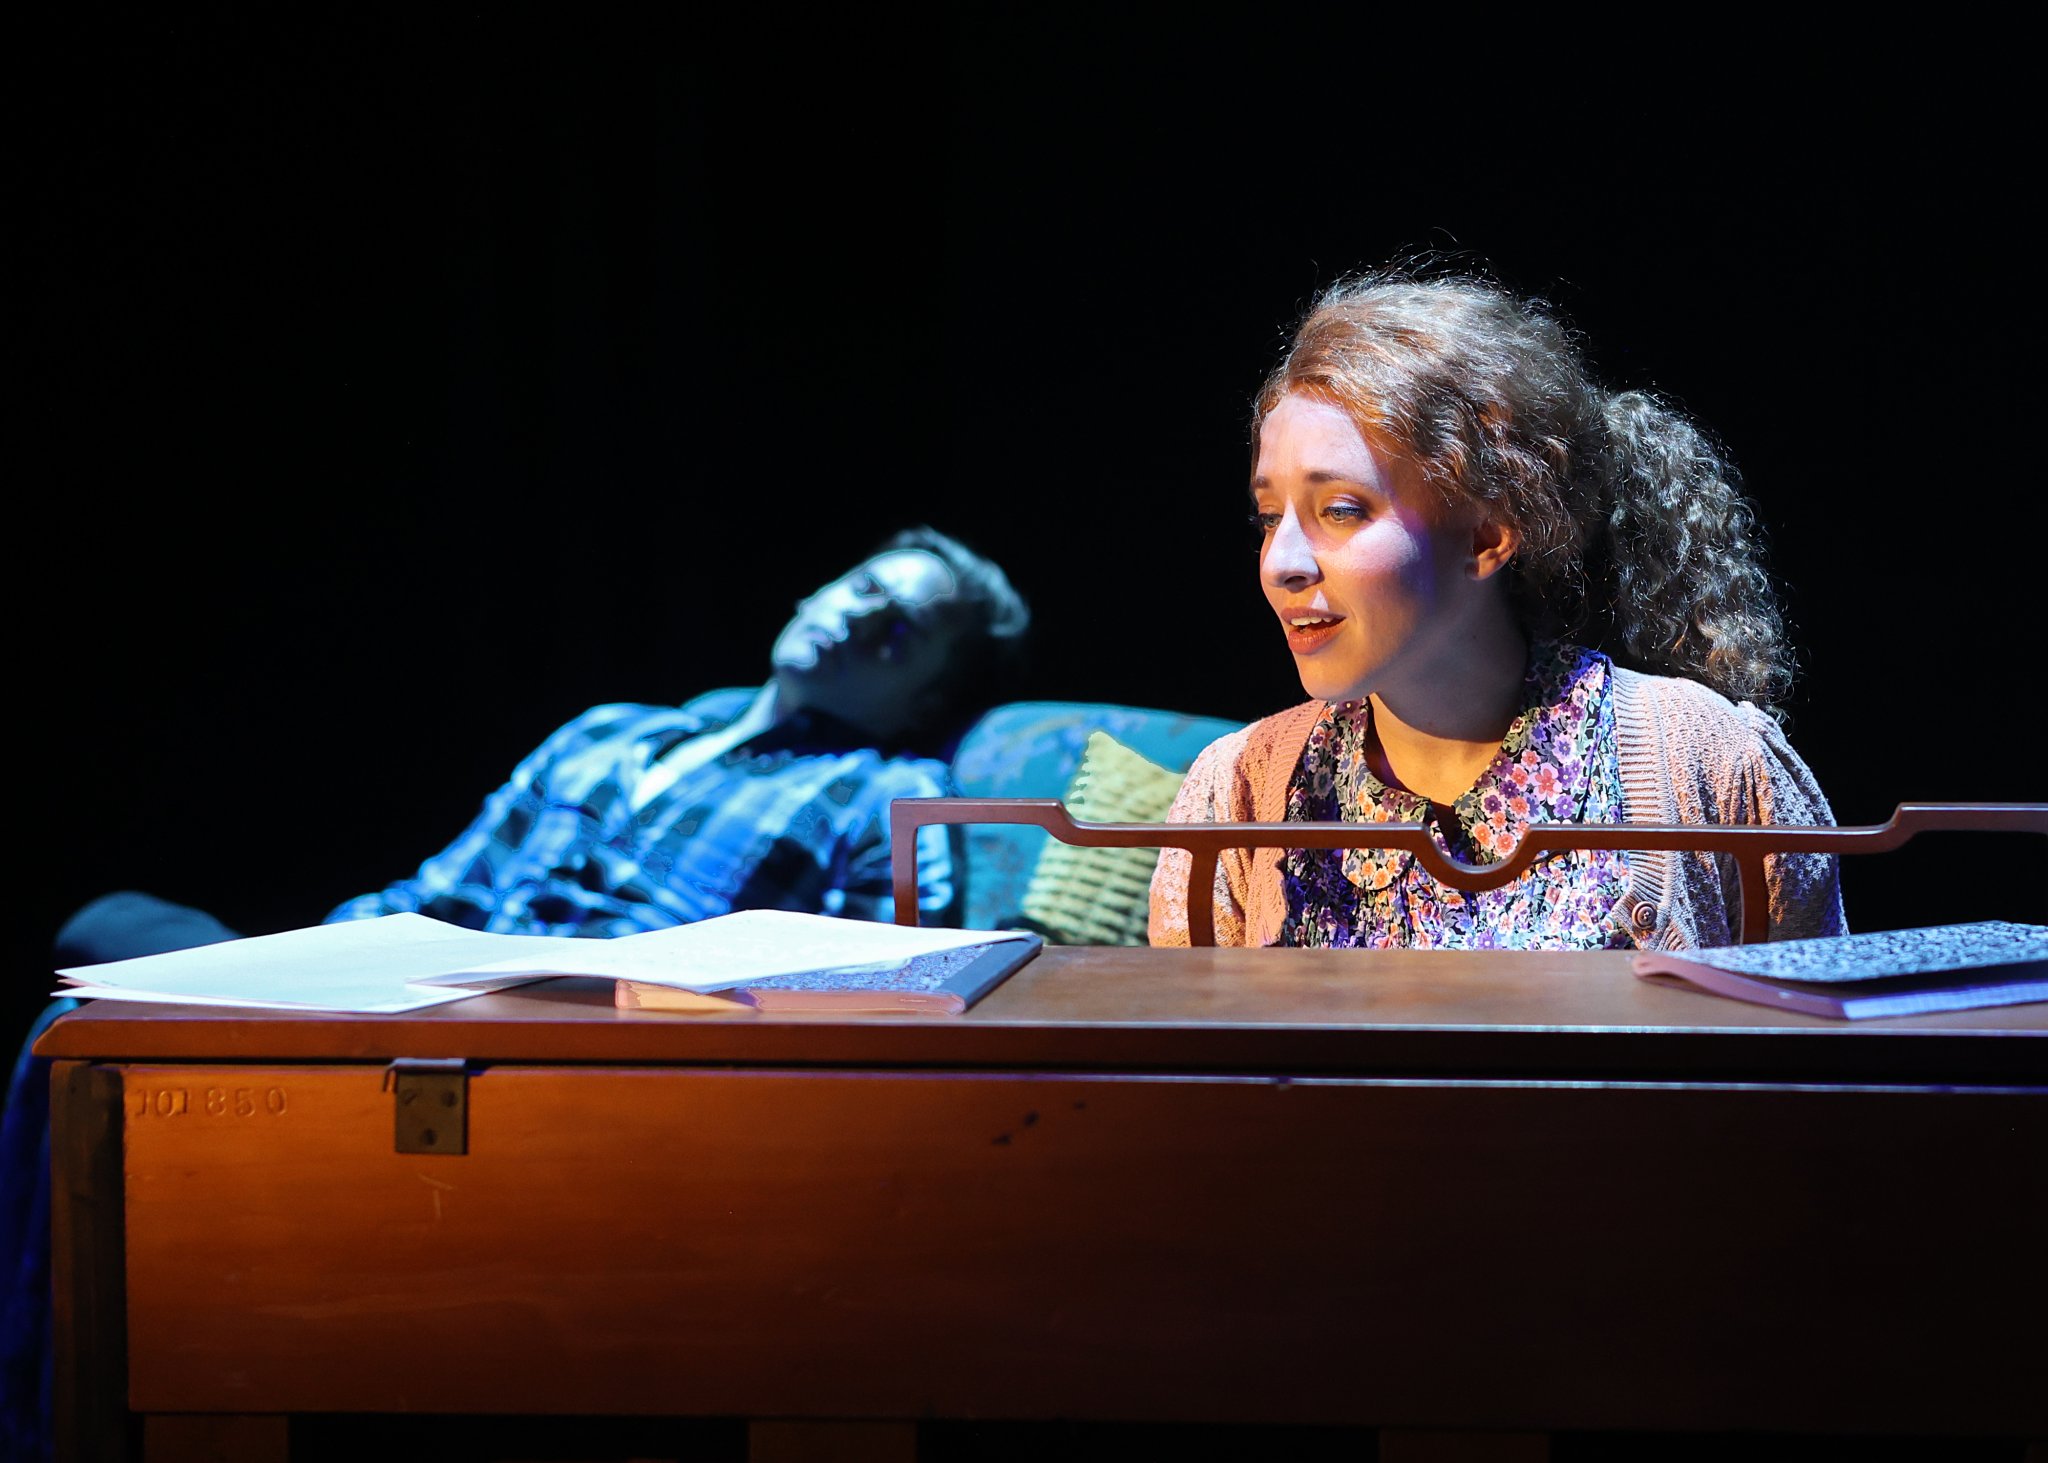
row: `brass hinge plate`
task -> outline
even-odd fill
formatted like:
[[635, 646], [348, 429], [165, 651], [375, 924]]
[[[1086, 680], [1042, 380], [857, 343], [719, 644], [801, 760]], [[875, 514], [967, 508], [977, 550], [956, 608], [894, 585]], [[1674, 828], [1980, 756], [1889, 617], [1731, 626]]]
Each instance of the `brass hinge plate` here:
[[395, 1152], [402, 1154], [464, 1155], [467, 1151], [467, 1065], [463, 1059], [414, 1059], [394, 1060], [385, 1071], [385, 1087], [394, 1093], [395, 1129]]

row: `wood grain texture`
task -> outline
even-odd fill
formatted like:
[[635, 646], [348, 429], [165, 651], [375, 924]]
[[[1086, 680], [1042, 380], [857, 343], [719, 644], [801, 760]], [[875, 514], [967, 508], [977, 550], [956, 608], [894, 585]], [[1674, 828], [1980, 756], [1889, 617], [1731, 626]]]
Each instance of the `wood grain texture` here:
[[456, 1159], [393, 1154], [389, 1098], [372, 1068], [135, 1068], [128, 1071], [128, 1246], [132, 1398], [141, 1410], [559, 1412], [830, 1418], [1003, 1417], [1367, 1423], [1412, 1428], [1837, 1430], [2028, 1436], [2048, 1432], [2041, 1335], [2048, 1097], [2039, 1092], [931, 1072], [493, 1068], [471, 1080], [471, 1153]]
[[120, 1069], [75, 1061], [59, 1061], [51, 1068], [51, 1275], [53, 1291], [53, 1429], [57, 1456], [71, 1463], [120, 1463], [134, 1455], [136, 1427], [127, 1410], [127, 1344], [125, 1273], [123, 1265], [123, 1081]]

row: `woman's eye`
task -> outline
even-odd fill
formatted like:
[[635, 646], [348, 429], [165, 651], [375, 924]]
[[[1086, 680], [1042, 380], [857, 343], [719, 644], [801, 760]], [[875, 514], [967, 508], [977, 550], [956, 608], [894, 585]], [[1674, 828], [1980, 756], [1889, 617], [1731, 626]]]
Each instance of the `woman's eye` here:
[[1366, 509], [1361, 505], [1349, 502], [1335, 502], [1325, 506], [1322, 511], [1324, 517], [1330, 521], [1349, 524], [1364, 521], [1368, 516]]
[[1262, 533], [1271, 533], [1277, 526], [1281, 517], [1279, 513], [1255, 512], [1248, 517], [1248, 523]]

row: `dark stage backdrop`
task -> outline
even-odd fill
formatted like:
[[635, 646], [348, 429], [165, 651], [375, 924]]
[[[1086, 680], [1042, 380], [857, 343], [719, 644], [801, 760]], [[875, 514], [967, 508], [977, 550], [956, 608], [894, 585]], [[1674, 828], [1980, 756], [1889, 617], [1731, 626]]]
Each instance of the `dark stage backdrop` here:
[[[1899, 799], [2048, 797], [2033, 698], [2039, 663], [2038, 245], [2032, 152], [2001, 63], [1918, 38], [1909, 51], [1689, 46], [1683, 63], [1570, 41], [1487, 56], [1271, 17], [1220, 29], [992, 7], [970, 17], [597, 25], [514, 20], [152, 18], [19, 34], [9, 51], [6, 352], [17, 807], [9, 977], [24, 1013], [43, 990], [47, 938], [65, 911], [99, 890], [134, 885], [205, 905], [250, 932], [304, 924], [439, 847], [522, 753], [583, 706], [753, 681], [794, 599], [898, 526], [928, 520], [1002, 557], [1039, 610], [1038, 655], [1016, 696], [1114, 700], [1251, 719], [1300, 694], [1257, 587], [1243, 498], [1245, 401], [1308, 295], [1345, 270], [1422, 249], [1466, 254], [1574, 316], [1614, 385], [1656, 387], [1712, 425], [1746, 468], [1805, 661], [1793, 733], [1847, 822], [1880, 821]], [[2044, 916], [2041, 852], [2004, 839], [2018, 878], [1965, 877], [1935, 850], [1849, 871], [1852, 920], [1867, 927], [1945, 916]]]

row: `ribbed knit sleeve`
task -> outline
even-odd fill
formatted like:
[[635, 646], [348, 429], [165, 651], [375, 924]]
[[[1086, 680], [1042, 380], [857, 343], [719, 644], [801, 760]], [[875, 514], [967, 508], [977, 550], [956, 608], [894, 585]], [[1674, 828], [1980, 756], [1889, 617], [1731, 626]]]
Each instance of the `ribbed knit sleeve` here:
[[[1232, 798], [1233, 790], [1242, 787], [1242, 760], [1249, 727], [1210, 744], [1194, 761], [1166, 817], [1169, 823], [1241, 821], [1241, 798]], [[1148, 941], [1154, 947], [1184, 947], [1190, 944], [1189, 915], [1191, 860], [1185, 849], [1163, 848], [1151, 882]], [[1218, 861], [1213, 894], [1216, 944], [1237, 947], [1246, 943], [1241, 891], [1232, 889], [1228, 874], [1234, 862], [1227, 858]]]
[[[1789, 744], [1775, 721], [1751, 704], [1731, 702], [1706, 686], [1684, 679], [1648, 676], [1616, 668], [1614, 675], [1616, 725], [1628, 822], [1733, 826], [1833, 826], [1834, 818], [1813, 774]], [[1671, 949], [1732, 944], [1741, 925], [1739, 878], [1732, 858], [1699, 852], [1637, 852], [1630, 853], [1631, 897], [1656, 913], [1654, 927], [1638, 936], [1642, 945]], [[1771, 939], [1799, 938], [1844, 931], [1837, 860], [1825, 855], [1785, 855], [1765, 860]]]
[[[1777, 722], [1747, 702], [1737, 707], [1754, 735], [1744, 770], [1748, 784], [1744, 798], [1755, 824], [1787, 826], [1835, 826], [1835, 817], [1811, 770], [1791, 747]], [[1771, 940], [1806, 938], [1847, 933], [1839, 880], [1839, 859], [1819, 854], [1787, 854], [1768, 857], [1765, 864]]]
[[[1167, 818], [1171, 822], [1284, 822], [1287, 790], [1308, 735], [1326, 704], [1310, 700], [1213, 742], [1195, 761]], [[1277, 940], [1285, 917], [1285, 894], [1279, 871], [1281, 849], [1226, 849], [1218, 860], [1214, 898], [1216, 943], [1220, 946], [1264, 946]], [[1188, 945], [1188, 854], [1164, 848], [1152, 882], [1149, 939], [1154, 946]]]

